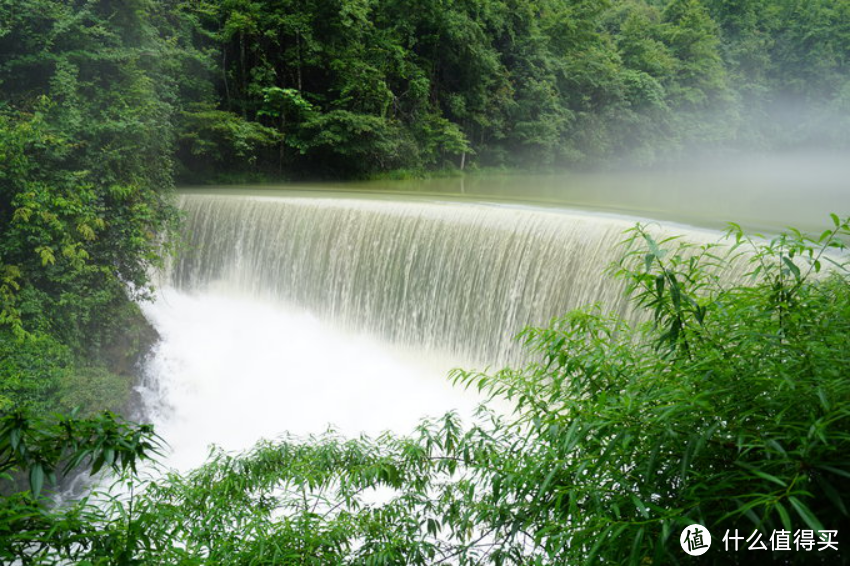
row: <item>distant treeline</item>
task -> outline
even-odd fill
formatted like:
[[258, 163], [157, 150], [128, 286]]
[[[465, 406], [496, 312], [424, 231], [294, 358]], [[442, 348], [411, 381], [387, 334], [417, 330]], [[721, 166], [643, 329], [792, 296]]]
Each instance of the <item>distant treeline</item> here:
[[179, 174], [187, 180], [232, 174], [350, 177], [401, 168], [419, 169], [468, 166], [588, 166], [620, 160], [643, 165], [673, 159], [690, 150], [772, 149], [803, 144], [846, 144], [850, 127], [850, 3], [846, 0], [434, 0], [144, 0], [94, 1], [27, 0], [3, 4], [0, 40], [2, 93], [9, 110], [32, 110], [45, 93], [57, 106], [61, 126], [80, 129], [86, 139], [101, 126], [105, 114], [147, 117], [133, 134], [148, 152], [173, 144], [179, 159]]
[[763, 149], [799, 144], [847, 142], [850, 110], [850, 3], [845, 0], [630, 0], [626, 1], [504, 0], [338, 0], [285, 0], [279, 1], [215, 0], [195, 4], [179, 13], [196, 39], [190, 44], [209, 72], [205, 77], [197, 67], [186, 74], [203, 79], [182, 109], [180, 161], [192, 171], [215, 164], [226, 171], [237, 157], [254, 153], [258, 167], [342, 175], [367, 173], [394, 168], [458, 167], [471, 163], [515, 166], [596, 165], [615, 157], [642, 164], [678, 157], [683, 151], [729, 147]]

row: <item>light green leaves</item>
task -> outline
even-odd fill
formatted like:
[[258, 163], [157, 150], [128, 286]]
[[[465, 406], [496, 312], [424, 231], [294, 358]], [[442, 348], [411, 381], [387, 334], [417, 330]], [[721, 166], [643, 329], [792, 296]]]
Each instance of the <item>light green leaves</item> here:
[[40, 246], [35, 249], [35, 251], [40, 257], [42, 266], [51, 265], [55, 263], [55, 258], [54, 253], [52, 248], [48, 246]]

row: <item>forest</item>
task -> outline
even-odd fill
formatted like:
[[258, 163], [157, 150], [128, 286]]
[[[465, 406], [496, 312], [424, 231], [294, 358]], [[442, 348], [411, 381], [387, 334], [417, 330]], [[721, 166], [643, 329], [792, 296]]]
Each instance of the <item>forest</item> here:
[[[679, 563], [672, 546], [683, 518], [721, 529], [732, 518], [757, 529], [802, 527], [850, 533], [846, 499], [850, 474], [850, 391], [847, 379], [850, 325], [847, 265], [829, 255], [844, 248], [850, 233], [848, 211], [838, 211], [821, 236], [789, 232], [761, 244], [733, 226], [729, 234], [754, 258], [748, 283], [726, 287], [712, 275], [719, 258], [709, 246], [691, 262], [675, 241], [657, 242], [638, 226], [616, 272], [652, 321], [636, 328], [600, 307], [569, 313], [546, 328], [528, 328], [520, 338], [542, 363], [488, 374], [456, 372], [456, 383], [515, 403], [515, 421], [490, 413], [469, 429], [452, 416], [422, 424], [415, 436], [349, 440], [330, 435], [260, 445], [245, 455], [213, 454], [204, 468], [143, 483], [134, 473], [143, 461], [155, 460], [163, 440], [132, 411], [136, 361], [157, 338], [138, 307], [155, 293], [151, 274], [178, 252], [181, 217], [174, 195], [177, 184], [475, 174], [485, 170], [582, 170], [665, 167], [696, 156], [811, 148], [850, 149], [850, 0], [243, 0], [1, 0], [0, 10], [0, 560], [29, 563]], [[82, 499], [66, 509], [55, 508], [47, 493], [78, 471], [111, 469], [130, 490]], [[847, 563], [844, 544], [836, 551], [775, 561]], [[382, 505], [365, 504], [363, 494], [382, 486], [394, 494]], [[762, 557], [743, 553], [711, 556], [714, 563], [746, 563]], [[697, 382], [711, 382], [695, 396]]]

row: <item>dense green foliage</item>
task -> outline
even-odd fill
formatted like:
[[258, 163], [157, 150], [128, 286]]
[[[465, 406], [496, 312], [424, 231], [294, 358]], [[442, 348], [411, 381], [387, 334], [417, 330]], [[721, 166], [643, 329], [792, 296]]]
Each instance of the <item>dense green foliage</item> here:
[[212, 167], [212, 172], [231, 173], [233, 159], [254, 150], [253, 172], [323, 175], [361, 175], [394, 168], [462, 167], [466, 164], [525, 166], [596, 165], [616, 157], [643, 164], [678, 159], [685, 150], [742, 147], [760, 149], [810, 143], [847, 143], [849, 91], [850, 1], [752, 0], [682, 0], [606, 2], [575, 0], [426, 0], [415, 4], [394, 0], [275, 1], [205, 0], [186, 8], [218, 64], [207, 100], [187, 110], [180, 155], [190, 172]]
[[[145, 333], [137, 308], [127, 300], [145, 293], [148, 267], [159, 261], [163, 238], [176, 215], [167, 198], [172, 185], [173, 114], [178, 94], [169, 57], [173, 50], [154, 26], [156, 12], [144, 3], [114, 3], [25, 1], [0, 3], [0, 263], [0, 351], [10, 356], [0, 361], [0, 409], [14, 402], [27, 403], [40, 410], [71, 409], [61, 402], [61, 390], [71, 382], [79, 386], [106, 380], [112, 393], [88, 409], [119, 408], [125, 401], [130, 379], [123, 360]], [[110, 350], [117, 345], [123, 346], [123, 353]]]
[[238, 0], [83, 2], [29, 0], [0, 7], [3, 98], [8, 109], [32, 111], [43, 94], [52, 101], [48, 124], [75, 142], [73, 152], [65, 146], [63, 163], [112, 185], [169, 185], [171, 150], [176, 149], [178, 175], [187, 180], [265, 176], [360, 176], [396, 169], [459, 168], [467, 165], [550, 166], [600, 165], [616, 159], [641, 164], [677, 160], [689, 150], [769, 149], [815, 143], [847, 146], [850, 106], [848, 0], [629, 0], [621, 3], [574, 0], [417, 1], [416, 10], [399, 0], [269, 1]]
[[[670, 238], [659, 243], [640, 225], [629, 234], [625, 256], [614, 271], [629, 283], [634, 300], [647, 311], [650, 320], [635, 327], [597, 307], [574, 312], [544, 328], [530, 328], [520, 336], [538, 361], [524, 368], [488, 374], [458, 371], [454, 380], [511, 402], [515, 411], [506, 415], [481, 409], [477, 423], [466, 429], [455, 415], [422, 423], [413, 436], [345, 439], [331, 433], [307, 439], [283, 438], [237, 456], [215, 451], [205, 466], [185, 476], [170, 474], [119, 500], [75, 539], [80, 546], [37, 557], [76, 561], [237, 564], [608, 563], [680, 563], [690, 559], [679, 549], [679, 532], [693, 522], [709, 527], [716, 541], [702, 563], [847, 563], [847, 546], [840, 540], [850, 527], [846, 498], [850, 488], [850, 384], [847, 373], [850, 344], [850, 265], [841, 261], [850, 221], [836, 218], [834, 227], [813, 240], [794, 232], [766, 242], [753, 241], [733, 227], [728, 244], [697, 247]], [[774, 530], [838, 530], [839, 551], [724, 551], [722, 536], [728, 528], [748, 536], [759, 529], [767, 539]], [[742, 261], [750, 271], [739, 283], [730, 282], [728, 265]]]
[[114, 562], [124, 563], [126, 559], [114, 552], [114, 540], [122, 535], [113, 531], [96, 532], [95, 527], [106, 519], [103, 506], [89, 504], [91, 495], [60, 511], [48, 510], [49, 502], [44, 494], [57, 485], [59, 478], [85, 464], [93, 475], [102, 469], [117, 473], [136, 472], [136, 464], [157, 454], [158, 442], [150, 426], [137, 426], [125, 423], [108, 412], [96, 417], [84, 419], [73, 417], [40, 418], [23, 411], [15, 411], [0, 416], [0, 480], [12, 482], [17, 474], [25, 476], [30, 489], [0, 498], [0, 558], [5, 564], [20, 560], [29, 565], [53, 558], [57, 548], [69, 553], [80, 543], [97, 557], [99, 549], [105, 549]]

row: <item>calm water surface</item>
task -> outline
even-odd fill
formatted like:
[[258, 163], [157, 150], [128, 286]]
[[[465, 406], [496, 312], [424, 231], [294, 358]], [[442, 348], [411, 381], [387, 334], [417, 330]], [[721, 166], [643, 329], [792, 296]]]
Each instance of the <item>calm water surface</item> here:
[[269, 185], [186, 187], [182, 192], [269, 195], [307, 195], [319, 198], [332, 198], [342, 194], [384, 199], [414, 199], [471, 201], [562, 208], [613, 213], [704, 227], [722, 229], [732, 220], [751, 230], [775, 231], [791, 226], [804, 230], [819, 231], [830, 224], [829, 214], [850, 215], [850, 155], [832, 153], [827, 155], [797, 154], [718, 161], [678, 170], [642, 172], [580, 173], [549, 175], [506, 174], [502, 175], [488, 174], [420, 180], [387, 180], [363, 182], [331, 182]]

